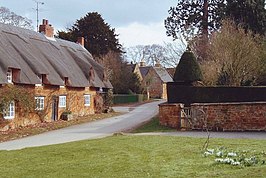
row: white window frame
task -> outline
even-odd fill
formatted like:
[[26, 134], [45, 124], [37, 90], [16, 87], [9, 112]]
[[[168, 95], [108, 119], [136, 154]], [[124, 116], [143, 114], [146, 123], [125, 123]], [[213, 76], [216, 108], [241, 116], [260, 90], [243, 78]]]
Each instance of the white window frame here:
[[4, 119], [14, 119], [15, 117], [15, 102], [13, 101], [11, 101], [8, 107], [8, 109], [7, 107], [4, 113]]
[[61, 95], [60, 97], [59, 95], [59, 108], [65, 108], [66, 106], [66, 96], [65, 95]]
[[84, 105], [87, 106], [91, 106], [91, 95], [89, 94], [85, 94], [84, 97]]
[[35, 97], [35, 99], [36, 106], [35, 110], [44, 110], [44, 103], [45, 97], [43, 96], [39, 96]]
[[12, 70], [10, 69], [8, 69], [7, 74], [7, 81], [8, 83], [12, 83], [12, 78], [13, 78], [12, 74]]

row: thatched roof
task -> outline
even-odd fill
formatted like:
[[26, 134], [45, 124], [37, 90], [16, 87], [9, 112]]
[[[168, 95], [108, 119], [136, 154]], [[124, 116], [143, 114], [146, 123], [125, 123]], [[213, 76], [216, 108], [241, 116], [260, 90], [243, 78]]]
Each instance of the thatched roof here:
[[43, 34], [13, 26], [6, 25], [0, 23], [0, 84], [7, 83], [6, 75], [8, 68], [20, 70], [20, 75], [18, 79], [15, 83], [28, 84], [41, 84], [40, 76], [45, 76], [48, 80], [48, 84], [64, 86], [67, 79], [67, 86], [78, 87], [87, 87], [91, 86], [93, 87], [112, 88], [111, 84], [104, 76], [104, 68], [94, 60], [89, 52], [84, 47], [79, 44], [60, 39], [53, 39], [45, 37]]

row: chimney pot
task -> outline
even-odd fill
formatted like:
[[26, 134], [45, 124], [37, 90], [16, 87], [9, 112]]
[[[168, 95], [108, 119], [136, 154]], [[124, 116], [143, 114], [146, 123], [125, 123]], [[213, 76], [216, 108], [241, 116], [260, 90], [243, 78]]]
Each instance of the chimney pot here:
[[156, 60], [155, 68], [156, 67], [162, 67], [159, 60]]
[[78, 37], [77, 39], [77, 43], [83, 46], [84, 48], [84, 37]]
[[44, 34], [45, 36], [53, 38], [54, 36], [54, 29], [51, 24], [48, 24], [48, 20], [44, 19], [43, 20], [43, 24], [39, 26], [39, 32]]
[[140, 67], [145, 67], [146, 65], [144, 60], [141, 60], [140, 65]]

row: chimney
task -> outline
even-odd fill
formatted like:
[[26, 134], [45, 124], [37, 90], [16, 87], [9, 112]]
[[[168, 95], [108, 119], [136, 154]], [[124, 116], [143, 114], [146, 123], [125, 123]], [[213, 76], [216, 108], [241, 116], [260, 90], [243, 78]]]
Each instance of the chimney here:
[[144, 60], [142, 59], [140, 63], [140, 67], [145, 67], [145, 65], [146, 65]]
[[51, 24], [48, 23], [48, 20], [44, 19], [43, 18], [43, 22], [39, 27], [39, 32], [45, 35], [45, 36], [53, 38], [54, 36], [54, 29]]
[[77, 43], [83, 46], [84, 48], [84, 37], [78, 37], [77, 39]]
[[159, 60], [156, 60], [155, 68], [156, 67], [162, 67]]

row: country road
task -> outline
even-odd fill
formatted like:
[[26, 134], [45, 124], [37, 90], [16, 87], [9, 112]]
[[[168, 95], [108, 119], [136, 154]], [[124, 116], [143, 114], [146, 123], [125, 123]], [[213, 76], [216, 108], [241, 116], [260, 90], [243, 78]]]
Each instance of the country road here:
[[132, 108], [122, 107], [118, 107], [114, 110], [126, 112], [125, 114], [118, 116], [88, 123], [72, 126], [65, 128], [48, 132], [33, 136], [31, 136], [16, 140], [0, 143], [0, 150], [13, 150], [20, 149], [28, 147], [32, 147], [48, 145], [63, 143], [82, 140], [99, 138], [111, 135], [114, 133], [123, 131], [128, 130], [141, 124], [147, 121], [153, 117], [158, 114], [158, 104], [164, 101], [157, 101], [148, 103]]

